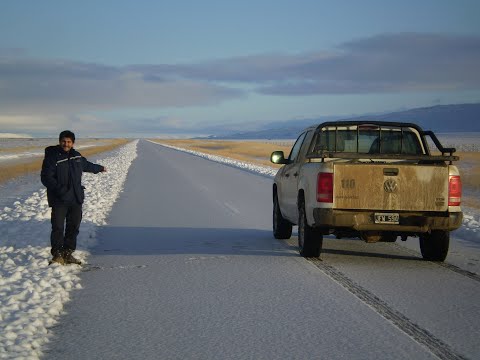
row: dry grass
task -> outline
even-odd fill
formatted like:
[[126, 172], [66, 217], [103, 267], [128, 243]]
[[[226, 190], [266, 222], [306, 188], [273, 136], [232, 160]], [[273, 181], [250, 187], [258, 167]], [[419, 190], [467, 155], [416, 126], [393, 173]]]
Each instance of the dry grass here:
[[460, 156], [460, 161], [456, 163], [460, 171], [464, 192], [465, 194], [465, 190], [474, 194], [473, 196], [469, 197], [463, 196], [462, 203], [466, 206], [480, 210], [480, 200], [477, 195], [480, 194], [480, 152], [460, 152], [454, 154]]
[[461, 172], [462, 178], [462, 183], [466, 186], [476, 191], [480, 191], [480, 152], [465, 152], [463, 153], [454, 154], [459, 156], [460, 160], [457, 164]]
[[[40, 157], [36, 159], [31, 161], [11, 164], [0, 165], [0, 183], [2, 183], [22, 175], [33, 172], [37, 172], [39, 175], [44, 158]], [[90, 156], [104, 152], [110, 151], [120, 146], [125, 144], [131, 140], [124, 139], [113, 139], [108, 141], [107, 139], [108, 143], [104, 145], [86, 148], [81, 150], [82, 155], [88, 158]], [[26, 151], [32, 150], [32, 148], [27, 148], [23, 150]]]
[[271, 153], [276, 150], [281, 150], [285, 152], [285, 157], [289, 154], [291, 147], [272, 144], [267, 142], [255, 141], [238, 141], [216, 140], [205, 140], [183, 139], [181, 140], [152, 140], [157, 142], [188, 149], [205, 153], [227, 157], [239, 160], [269, 166], [278, 167], [280, 166], [270, 163], [270, 157]]
[[[220, 156], [224, 156], [240, 160], [258, 164], [279, 167], [270, 162], [270, 153], [276, 150], [282, 150], [287, 157], [292, 146], [283, 146], [261, 141], [239, 141], [217, 140], [205, 140], [183, 139], [181, 140], [153, 140], [161, 143]], [[480, 152], [460, 152], [454, 154], [460, 156], [460, 161], [454, 163], [459, 169], [461, 173], [463, 186], [464, 190], [468, 190], [469, 193], [480, 194]], [[476, 209], [480, 209], [480, 200], [474, 196], [468, 197], [464, 196], [462, 201], [464, 205]]]
[[17, 146], [19, 147], [7, 148], [0, 148], [0, 154], [3, 153], [18, 153], [27, 152], [35, 150], [41, 149], [41, 147], [25, 146]]

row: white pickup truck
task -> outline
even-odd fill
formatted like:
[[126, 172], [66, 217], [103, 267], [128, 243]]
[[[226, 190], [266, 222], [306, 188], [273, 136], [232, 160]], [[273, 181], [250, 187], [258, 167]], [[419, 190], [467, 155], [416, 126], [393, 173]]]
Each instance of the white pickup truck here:
[[[443, 261], [448, 254], [450, 232], [460, 227], [462, 223], [461, 198], [462, 186], [459, 171], [451, 162], [459, 160], [454, 148], [444, 148], [432, 131], [423, 131], [418, 125], [407, 123], [368, 121], [341, 121], [324, 123], [305, 129], [295, 143], [287, 159], [281, 151], [272, 152], [271, 161], [276, 164], [284, 164], [275, 177], [273, 187], [273, 232], [276, 239], [287, 239], [291, 237], [293, 225], [298, 225], [298, 242], [300, 254], [305, 257], [319, 257], [322, 251], [323, 235], [333, 234], [338, 238], [351, 238], [358, 237], [370, 243], [381, 241], [394, 242], [400, 236], [404, 241], [410, 236], [419, 237], [421, 252], [424, 259], [434, 261]], [[426, 137], [429, 136], [438, 149], [438, 155], [432, 155]]]

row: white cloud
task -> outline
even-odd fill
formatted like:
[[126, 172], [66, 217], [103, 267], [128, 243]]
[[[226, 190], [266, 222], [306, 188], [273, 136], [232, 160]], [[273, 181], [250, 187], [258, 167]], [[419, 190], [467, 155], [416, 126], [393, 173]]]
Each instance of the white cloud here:
[[25, 138], [30, 138], [33, 136], [26, 134], [8, 133], [0, 133], [0, 138], [20, 138], [18, 139]]
[[13, 115], [1, 116], [0, 114], [0, 126], [3, 131], [16, 133], [20, 132], [31, 133], [47, 133], [52, 132], [56, 133], [59, 128], [65, 128], [68, 124], [68, 117], [63, 115], [38, 116], [32, 115]]

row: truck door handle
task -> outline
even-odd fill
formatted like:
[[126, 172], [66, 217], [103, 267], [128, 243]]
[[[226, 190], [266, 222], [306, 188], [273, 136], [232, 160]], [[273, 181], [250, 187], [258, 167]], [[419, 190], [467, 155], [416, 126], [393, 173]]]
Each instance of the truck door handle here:
[[297, 177], [299, 175], [296, 171], [294, 174], [294, 177]]
[[384, 175], [389, 176], [397, 176], [399, 172], [399, 169], [397, 168], [384, 168], [383, 171]]

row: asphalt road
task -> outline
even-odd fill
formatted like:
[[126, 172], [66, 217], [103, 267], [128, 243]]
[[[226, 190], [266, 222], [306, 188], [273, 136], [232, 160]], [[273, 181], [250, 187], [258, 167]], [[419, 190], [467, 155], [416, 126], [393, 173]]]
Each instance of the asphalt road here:
[[271, 179], [140, 140], [137, 159], [133, 162], [122, 195], [114, 205], [106, 226], [98, 232], [99, 245], [95, 248], [81, 276], [83, 289], [75, 292], [53, 334], [45, 359], [307, 359], [443, 359], [480, 358], [480, 285], [480, 278], [454, 267], [422, 261], [418, 254], [395, 244], [366, 244], [360, 241], [325, 239], [322, 261], [299, 258], [295, 245], [296, 235], [289, 242], [279, 242], [271, 235]]

